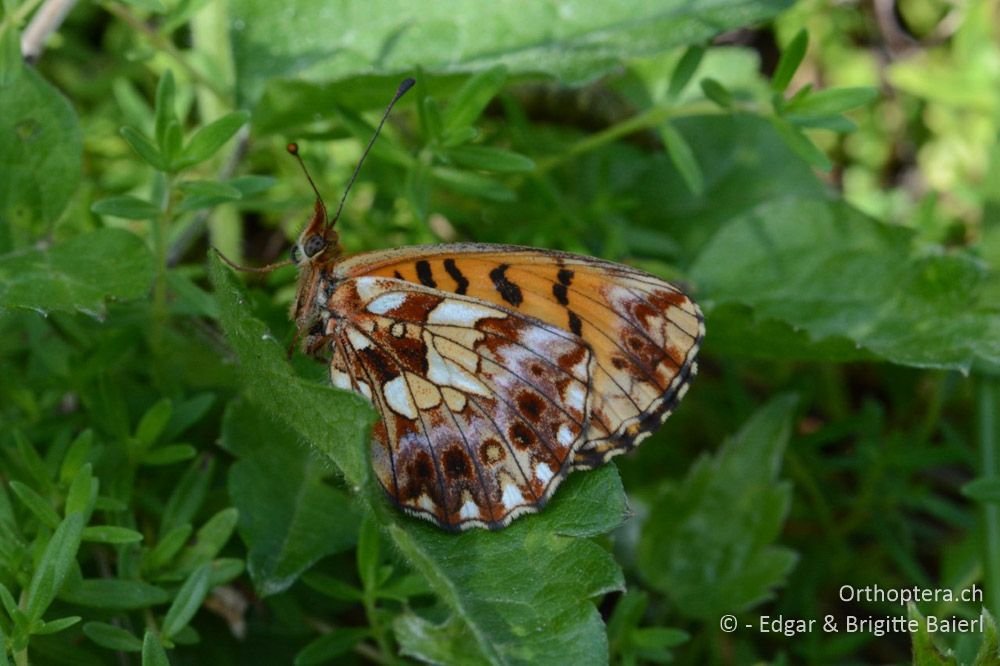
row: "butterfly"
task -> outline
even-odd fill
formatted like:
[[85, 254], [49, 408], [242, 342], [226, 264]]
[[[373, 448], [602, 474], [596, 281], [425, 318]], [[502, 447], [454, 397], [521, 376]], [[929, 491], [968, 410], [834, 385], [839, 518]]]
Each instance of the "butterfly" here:
[[[371, 461], [375, 476], [392, 502], [406, 512], [453, 531], [476, 527], [500, 529], [521, 515], [539, 511], [570, 472], [596, 467], [636, 446], [658, 428], [684, 396], [697, 369], [696, 358], [705, 328], [699, 307], [677, 287], [642, 270], [595, 258], [529, 247], [467, 243], [416, 246], [344, 256], [334, 227], [341, 209], [331, 219], [317, 190], [313, 215], [290, 253], [300, 272], [292, 314], [306, 354], [328, 357], [331, 384], [366, 396], [381, 417], [372, 432]], [[378, 125], [409, 85], [405, 81]], [[294, 143], [289, 145], [316, 191]]]

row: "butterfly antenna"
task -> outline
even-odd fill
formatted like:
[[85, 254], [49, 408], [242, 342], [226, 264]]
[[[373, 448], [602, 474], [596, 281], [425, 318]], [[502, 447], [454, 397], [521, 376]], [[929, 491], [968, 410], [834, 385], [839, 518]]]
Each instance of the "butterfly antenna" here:
[[256, 273], [268, 273], [278, 268], [291, 264], [292, 260], [288, 259], [274, 263], [261, 267], [249, 267], [238, 264], [232, 261], [216, 248], [212, 246], [212, 249], [219, 257], [225, 263], [236, 270], [243, 272]]
[[304, 162], [299, 153], [299, 148], [297, 143], [292, 142], [288, 144], [286, 148], [289, 153], [295, 157], [313, 190], [325, 213], [326, 208], [321, 195], [310, 174]]
[[331, 224], [338, 220], [343, 208], [348, 194], [358, 174], [363, 163], [379, 134], [389, 114], [396, 103], [415, 83], [414, 78], [406, 78], [400, 84], [394, 96], [386, 108], [378, 125], [373, 135], [369, 141], [346, 187], [335, 214], [331, 220]]

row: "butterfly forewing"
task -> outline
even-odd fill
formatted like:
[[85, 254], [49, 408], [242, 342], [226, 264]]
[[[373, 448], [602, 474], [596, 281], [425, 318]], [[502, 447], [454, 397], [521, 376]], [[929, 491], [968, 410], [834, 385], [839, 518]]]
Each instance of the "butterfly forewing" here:
[[335, 385], [361, 392], [371, 399], [383, 418], [374, 430], [373, 465], [379, 481], [394, 500], [406, 510], [453, 530], [472, 526], [501, 527], [520, 514], [540, 509], [571, 468], [575, 451], [585, 443], [589, 427], [595, 357], [583, 338], [507, 307], [462, 294], [448, 292], [399, 279], [360, 276], [331, 282], [324, 297], [330, 317], [325, 327], [332, 343], [331, 378]]
[[460, 244], [416, 247], [357, 255], [340, 262], [335, 271], [341, 276], [373, 275], [390, 277], [477, 300], [547, 323], [583, 340], [593, 355], [591, 417], [585, 434], [577, 446], [573, 468], [592, 468], [633, 447], [662, 423], [684, 393], [697, 367], [695, 359], [704, 330], [702, 316], [696, 305], [673, 285], [639, 270], [606, 261], [565, 253], [513, 246]]

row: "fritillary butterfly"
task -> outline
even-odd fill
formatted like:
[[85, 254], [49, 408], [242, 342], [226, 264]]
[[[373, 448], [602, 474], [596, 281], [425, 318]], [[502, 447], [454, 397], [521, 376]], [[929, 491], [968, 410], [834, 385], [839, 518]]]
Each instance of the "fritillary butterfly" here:
[[[421, 246], [343, 256], [333, 224], [318, 193], [313, 215], [291, 253], [301, 275], [292, 313], [308, 354], [329, 356], [331, 384], [363, 394], [382, 416], [373, 431], [371, 454], [375, 475], [391, 500], [406, 512], [453, 531], [473, 527], [502, 528], [521, 515], [539, 511], [571, 471], [595, 467], [632, 448], [658, 428], [685, 393], [697, 367], [695, 359], [705, 330], [699, 307], [674, 285], [634, 268], [594, 258], [528, 247], [466, 243]], [[405, 81], [392, 103], [413, 83]]]

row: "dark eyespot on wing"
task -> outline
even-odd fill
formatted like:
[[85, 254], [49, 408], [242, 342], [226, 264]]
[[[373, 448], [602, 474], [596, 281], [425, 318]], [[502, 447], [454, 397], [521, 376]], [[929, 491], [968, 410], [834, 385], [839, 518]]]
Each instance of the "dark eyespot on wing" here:
[[433, 277], [431, 267], [428, 261], [424, 260], [420, 260], [416, 262], [415, 266], [420, 283], [427, 287], [432, 288], [436, 288], [436, 283]]
[[449, 276], [456, 282], [456, 286], [455, 293], [462, 295], [466, 294], [469, 285], [469, 281], [461, 272], [452, 258], [448, 258], [444, 260], [444, 267]]
[[497, 291], [505, 301], [516, 307], [520, 305], [523, 301], [523, 295], [519, 286], [508, 279], [506, 275], [509, 265], [507, 264], [502, 264], [491, 270], [489, 275]]

